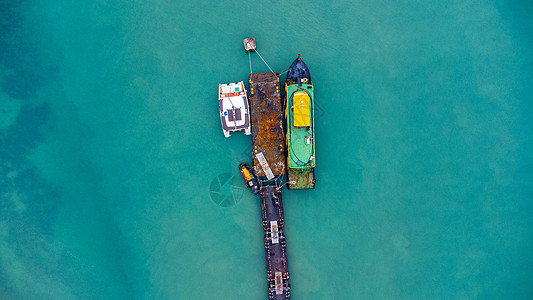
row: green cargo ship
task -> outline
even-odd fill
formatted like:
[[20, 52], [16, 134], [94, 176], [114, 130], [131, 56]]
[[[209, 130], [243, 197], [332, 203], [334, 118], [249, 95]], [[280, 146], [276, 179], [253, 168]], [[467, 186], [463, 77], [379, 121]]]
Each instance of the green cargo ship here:
[[314, 92], [309, 69], [303, 61], [299, 54], [297, 59], [292, 63], [288, 71], [285, 83], [285, 119], [287, 152], [287, 169], [288, 183], [287, 185], [289, 189], [311, 189], [315, 187], [315, 145], [314, 122]]

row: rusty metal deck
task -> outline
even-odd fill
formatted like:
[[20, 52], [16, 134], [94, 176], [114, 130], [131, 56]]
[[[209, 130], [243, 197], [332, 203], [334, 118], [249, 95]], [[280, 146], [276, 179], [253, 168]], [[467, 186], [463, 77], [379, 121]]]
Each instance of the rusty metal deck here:
[[289, 169], [287, 175], [288, 175], [288, 179], [287, 189], [315, 189], [315, 177], [314, 168], [310, 168], [308, 169], [304, 169], [300, 170], [296, 169]]
[[254, 172], [260, 179], [266, 176], [265, 172], [259, 163], [256, 154], [262, 152], [270, 167], [274, 176], [284, 175], [286, 169], [285, 164], [285, 157], [284, 153], [285, 149], [284, 133], [282, 123], [284, 118], [280, 92], [280, 84], [278, 74], [270, 73], [260, 73], [256, 74], [250, 74], [249, 78], [250, 92], [250, 110], [252, 125], [252, 132], [254, 163]]

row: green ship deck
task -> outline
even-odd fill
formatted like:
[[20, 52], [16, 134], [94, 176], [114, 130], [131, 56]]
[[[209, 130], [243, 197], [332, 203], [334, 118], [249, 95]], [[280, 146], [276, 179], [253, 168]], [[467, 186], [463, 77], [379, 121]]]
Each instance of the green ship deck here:
[[287, 152], [288, 179], [289, 181], [288, 188], [293, 189], [305, 189], [314, 188], [315, 147], [314, 138], [314, 96], [312, 84], [304, 84], [300, 87], [296, 84], [285, 85], [287, 101], [286, 112], [286, 124], [287, 132], [286, 136]]

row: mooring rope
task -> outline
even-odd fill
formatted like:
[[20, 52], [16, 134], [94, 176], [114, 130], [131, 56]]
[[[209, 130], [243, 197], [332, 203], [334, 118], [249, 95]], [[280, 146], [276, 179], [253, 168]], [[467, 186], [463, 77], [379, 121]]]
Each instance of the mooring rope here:
[[249, 55], [249, 60], [250, 70], [250, 74], [254, 73], [252, 71], [251, 57], [250, 52], [251, 51], [247, 51]]
[[279, 77], [266, 62], [257, 50], [255, 48], [255, 52], [259, 55], [262, 60], [270, 70], [276, 77]]

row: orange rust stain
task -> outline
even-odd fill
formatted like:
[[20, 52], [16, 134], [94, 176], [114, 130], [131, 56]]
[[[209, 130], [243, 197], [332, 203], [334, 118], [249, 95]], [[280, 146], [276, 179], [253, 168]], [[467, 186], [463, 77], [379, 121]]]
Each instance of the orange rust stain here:
[[250, 109], [253, 129], [252, 130], [254, 161], [254, 170], [257, 176], [266, 176], [255, 157], [255, 153], [262, 152], [269, 164], [274, 175], [280, 175], [285, 172], [284, 141], [284, 134], [282, 125], [283, 109], [281, 103], [281, 97], [279, 93], [279, 87], [276, 89], [279, 84], [278, 78], [271, 73], [264, 73], [260, 74], [251, 74], [249, 80], [250, 84], [250, 88], [254, 90], [254, 94], [250, 98]]

